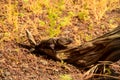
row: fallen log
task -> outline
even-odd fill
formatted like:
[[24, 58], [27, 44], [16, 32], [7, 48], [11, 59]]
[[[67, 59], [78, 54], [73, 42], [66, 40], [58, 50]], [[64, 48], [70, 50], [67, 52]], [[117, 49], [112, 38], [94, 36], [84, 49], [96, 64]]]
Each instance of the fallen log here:
[[116, 61], [120, 59], [120, 26], [118, 26], [118, 27], [111, 31], [97, 38], [87, 42], [84, 44], [76, 46], [72, 45], [74, 46], [69, 46], [72, 42], [72, 40], [68, 38], [60, 38], [62, 37], [57, 38], [53, 38], [46, 40], [40, 41], [40, 43], [38, 44], [36, 44], [33, 38], [34, 37], [29, 37], [33, 35], [30, 35], [28, 30], [26, 30], [27, 36], [29, 40], [32, 45], [34, 44], [34, 48], [39, 52], [43, 52], [48, 55], [58, 60], [63, 60], [69, 63], [70, 63], [81, 66], [87, 66], [98, 62], [99, 61]]

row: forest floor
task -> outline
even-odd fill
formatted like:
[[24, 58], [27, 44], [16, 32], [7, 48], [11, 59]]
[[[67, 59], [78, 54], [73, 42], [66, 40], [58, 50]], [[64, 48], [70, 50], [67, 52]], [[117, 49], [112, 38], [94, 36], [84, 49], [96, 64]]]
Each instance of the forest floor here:
[[[59, 61], [54, 60], [48, 56], [49, 55], [38, 53], [40, 54], [33, 54], [27, 49], [21, 47], [17, 44], [16, 40], [4, 40], [0, 45], [2, 45], [2, 47], [0, 49], [0, 80], [85, 80], [85, 78], [82, 77], [87, 70], [77, 66], [77, 67], [71, 64], [65, 62]], [[79, 45], [86, 43], [85, 42], [102, 35], [107, 32], [108, 32], [116, 27], [118, 26], [116, 25], [120, 25], [120, 9], [116, 9], [106, 13], [106, 16], [102, 18], [101, 23], [96, 24], [94, 27], [95, 28], [88, 27], [89, 23], [85, 23], [79, 20], [78, 17], [76, 17], [72, 18], [71, 23], [72, 25], [64, 27], [61, 28], [62, 33], [59, 34], [58, 37], [61, 36], [68, 37], [72, 38], [75, 42], [74, 44]], [[111, 66], [111, 67], [117, 75], [112, 76], [113, 77], [120, 79], [120, 61], [117, 62], [113, 64], [115, 65]], [[45, 28], [44, 27], [40, 27], [39, 29], [38, 27], [38, 32], [40, 32], [44, 32]], [[32, 34], [34, 34], [35, 39], [38, 43], [40, 41], [38, 38], [39, 35], [35, 36], [35, 35], [32, 31]], [[98, 77], [93, 77], [92, 79], [88, 79], [88, 80], [105, 80], [103, 79], [98, 79]], [[26, 44], [29, 45], [29, 41], [28, 43], [26, 36], [26, 41], [22, 42], [22, 44]], [[0, 24], [0, 30], [2, 34], [2, 27]], [[109, 27], [110, 24], [115, 26], [112, 27]], [[8, 25], [8, 29], [12, 25]], [[24, 20], [21, 19], [21, 22], [24, 22]], [[32, 16], [32, 18], [36, 17], [37, 16]], [[88, 35], [89, 35], [90, 34], [91, 36], [85, 36]], [[110, 74], [114, 74], [111, 72], [110, 72]], [[45, 36], [44, 33], [43, 34], [43, 36]], [[110, 78], [112, 77], [109, 75], [108, 77], [110, 76]], [[113, 80], [113, 79], [109, 79], [109, 80]], [[78, 35], [83, 34], [80, 36]], [[42, 36], [42, 33], [40, 33], [41, 34]], [[116, 78], [115, 80], [117, 80]]]

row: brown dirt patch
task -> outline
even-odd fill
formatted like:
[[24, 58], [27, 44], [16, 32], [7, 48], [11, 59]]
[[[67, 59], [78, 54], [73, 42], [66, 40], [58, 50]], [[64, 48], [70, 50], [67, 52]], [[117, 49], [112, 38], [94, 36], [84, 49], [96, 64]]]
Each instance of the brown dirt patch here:
[[[12, 40], [14, 41], [4, 41], [4, 42], [0, 44], [3, 48], [4, 49], [0, 49], [0, 80], [58, 80], [60, 77], [60, 75], [67, 74], [71, 75], [73, 79], [74, 80], [81, 80], [81, 76], [85, 71], [76, 67], [71, 64], [66, 63], [64, 66], [62, 62], [61, 62], [53, 60], [53, 59], [46, 55], [39, 53], [39, 55], [34, 54], [30, 53], [30, 51], [24, 48], [19, 47], [16, 43], [16, 41]], [[91, 38], [96, 38], [96, 37], [101, 35], [111, 30], [111, 27], [108, 26], [110, 19], [114, 19], [114, 20], [111, 24], [115, 25], [114, 24], [120, 25], [120, 20], [119, 22], [118, 17], [120, 17], [120, 10], [113, 10], [112, 12], [108, 12], [106, 17], [105, 17], [102, 19], [100, 24], [99, 24], [94, 23], [97, 25], [92, 28], [88, 28], [89, 24], [90, 23], [84, 23], [81, 21], [76, 17], [75, 16], [71, 22], [72, 24], [73, 25], [62, 28], [62, 32], [63, 31], [59, 36], [70, 37], [74, 39], [75, 40], [75, 44], [82, 44], [88, 40], [83, 36], [87, 35], [89, 36], [90, 35], [93, 37]], [[118, 76], [120, 77], [120, 65], [117, 65], [119, 64], [112, 66], [113, 71], [118, 74], [119, 74]], [[39, 30], [39, 32], [41, 32], [45, 29], [43, 27], [37, 30]], [[39, 41], [39, 39], [37, 39], [38, 34], [36, 37], [35, 35], [35, 37], [38, 43]], [[28, 41], [25, 41], [24, 44], [29, 44]], [[24, 22], [26, 18], [23, 18], [21, 22], [23, 21]], [[37, 17], [35, 16], [31, 16], [31, 18]], [[94, 78], [90, 80], [98, 80]], [[43, 34], [39, 34], [45, 36], [44, 32]], [[2, 28], [0, 27], [1, 30], [0, 31], [2, 31]], [[120, 62], [116, 62], [118, 63], [120, 64]], [[11, 26], [9, 25], [8, 25], [9, 27]], [[103, 26], [103, 28], [100, 27]], [[97, 79], [100, 80], [102, 79]], [[84, 32], [84, 35], [83, 34]]]

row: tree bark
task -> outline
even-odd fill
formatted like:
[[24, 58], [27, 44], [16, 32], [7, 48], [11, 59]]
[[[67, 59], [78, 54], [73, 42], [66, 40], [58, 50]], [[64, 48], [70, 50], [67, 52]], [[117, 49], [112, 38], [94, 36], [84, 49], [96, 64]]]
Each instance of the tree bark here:
[[52, 38], [47, 40], [41, 41], [40, 44], [39, 44], [35, 46], [35, 50], [37, 50], [41, 52], [43, 52], [52, 57], [58, 60], [63, 60], [69, 63], [70, 63], [81, 66], [87, 66], [95, 63], [99, 61], [105, 61], [103, 60], [110, 61], [116, 61], [120, 59], [120, 26], [118, 26], [118, 27], [114, 29], [114, 30], [107, 33], [102, 36], [99, 37], [90, 41], [86, 42], [86, 43], [81, 45], [75, 46], [73, 45], [71, 48], [69, 45], [71, 42], [71, 40], [66, 38], [55, 38], [57, 39]]

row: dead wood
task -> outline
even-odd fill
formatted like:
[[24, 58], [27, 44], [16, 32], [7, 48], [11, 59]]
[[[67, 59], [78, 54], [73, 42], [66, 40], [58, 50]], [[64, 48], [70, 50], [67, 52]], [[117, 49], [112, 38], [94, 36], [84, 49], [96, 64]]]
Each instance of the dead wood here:
[[38, 45], [35, 46], [35, 50], [40, 51], [41, 53], [41, 51], [54, 58], [58, 60], [63, 60], [69, 63], [70, 63], [82, 66], [86, 66], [96, 63], [96, 62], [105, 60], [110, 61], [116, 61], [120, 59], [120, 26], [118, 26], [118, 27], [114, 29], [114, 30], [107, 33], [102, 36], [99, 37], [88, 42], [87, 42], [84, 44], [76, 46], [73, 45], [72, 47], [68, 45], [73, 42], [70, 40], [72, 39], [66, 38], [53, 38], [46, 40], [41, 41]]

